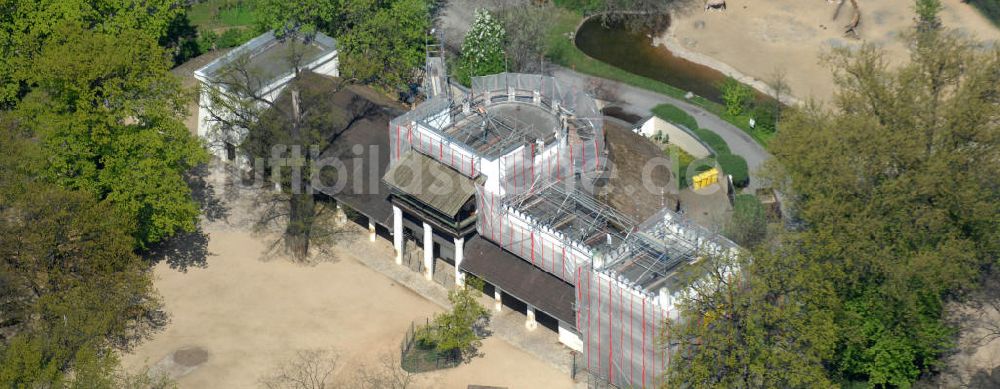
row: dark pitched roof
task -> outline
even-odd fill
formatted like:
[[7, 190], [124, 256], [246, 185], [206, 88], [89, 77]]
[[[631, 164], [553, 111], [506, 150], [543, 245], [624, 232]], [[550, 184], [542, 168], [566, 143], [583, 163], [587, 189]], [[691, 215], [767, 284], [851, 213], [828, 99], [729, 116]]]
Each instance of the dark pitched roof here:
[[466, 243], [461, 268], [498, 286], [505, 292], [568, 324], [574, 328], [576, 324], [574, 308], [575, 298], [573, 286], [506, 251], [495, 244], [477, 235]]
[[[389, 166], [389, 156], [388, 123], [394, 117], [402, 113], [402, 107], [385, 100], [369, 89], [359, 86], [351, 86], [340, 91], [335, 98], [350, 101], [350, 95], [357, 95], [382, 107], [374, 113], [356, 122], [349, 128], [338, 135], [323, 156], [333, 156], [342, 162], [344, 171], [337, 174], [344, 179], [344, 185], [336, 190], [324, 189], [323, 193], [372, 218], [375, 223], [391, 227], [392, 217], [391, 205], [389, 201], [390, 190], [380, 179]], [[361, 154], [355, 154], [354, 150], [361, 150]]]
[[408, 151], [384, 174], [383, 179], [387, 185], [416, 199], [442, 213], [451, 217], [455, 217], [461, 209], [475, 193], [475, 185], [473, 181], [451, 168], [429, 157], [413, 151]]

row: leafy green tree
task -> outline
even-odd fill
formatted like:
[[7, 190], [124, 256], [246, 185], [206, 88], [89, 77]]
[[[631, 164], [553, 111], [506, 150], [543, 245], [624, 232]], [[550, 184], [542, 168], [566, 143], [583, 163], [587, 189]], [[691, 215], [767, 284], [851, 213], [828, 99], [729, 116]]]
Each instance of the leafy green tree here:
[[910, 62], [890, 67], [879, 49], [868, 44], [855, 51], [838, 50], [828, 59], [835, 70], [838, 89], [832, 113], [815, 106], [787, 111], [772, 148], [790, 185], [784, 191], [797, 199], [793, 208], [807, 227], [800, 239], [807, 258], [828, 268], [823, 278], [837, 286], [838, 304], [831, 306], [838, 323], [836, 356], [828, 361], [834, 373], [846, 379], [867, 381], [869, 385], [908, 387], [921, 374], [935, 372], [942, 354], [952, 347], [953, 329], [946, 323], [944, 304], [975, 286], [980, 270], [995, 265], [1000, 251], [1000, 189], [1000, 126], [1000, 75], [1000, 48], [985, 49], [954, 31], [918, 28], [907, 36], [911, 50]]
[[115, 35], [125, 30], [135, 31], [146, 38], [158, 41], [168, 36], [169, 26], [184, 14], [181, 0], [103, 0], [99, 1], [79, 0], [7, 0], [0, 4], [0, 75], [0, 107], [11, 107], [33, 87], [32, 81], [39, 69], [34, 60], [45, 48], [56, 42], [52, 42], [53, 35], [60, 27], [68, 24], [77, 25], [84, 30]]
[[479, 303], [481, 285], [476, 285], [476, 279], [470, 279], [464, 288], [457, 288], [449, 291], [449, 300], [452, 305], [452, 311], [436, 315], [433, 321], [427, 326], [418, 331], [417, 338], [422, 343], [434, 345], [437, 351], [443, 353], [458, 350], [468, 358], [481, 344], [474, 327], [479, 320], [489, 317], [489, 311]]
[[4, 283], [13, 287], [18, 314], [15, 319], [0, 322], [0, 333], [12, 334], [12, 338], [0, 339], [0, 387], [47, 387], [64, 385], [82, 387], [108, 387], [109, 372], [118, 365], [111, 355], [113, 349], [125, 347], [144, 337], [163, 324], [164, 317], [145, 262], [133, 253], [132, 219], [105, 202], [99, 202], [87, 192], [69, 190], [42, 180], [36, 172], [44, 162], [44, 154], [35, 140], [27, 137], [29, 133], [7, 118], [0, 118], [0, 139], [12, 147], [0, 158], [0, 274], [4, 275]]
[[17, 113], [23, 125], [32, 130], [44, 147], [49, 162], [43, 172], [46, 177], [67, 188], [85, 191], [110, 203], [128, 217], [137, 221], [133, 234], [137, 247], [144, 248], [182, 231], [193, 232], [199, 211], [183, 178], [184, 173], [207, 158], [198, 141], [191, 135], [182, 122], [189, 97], [181, 88], [179, 81], [168, 72], [170, 61], [157, 41], [136, 30], [128, 30], [112, 35], [81, 30], [79, 26], [68, 25], [57, 28], [52, 34], [54, 40], [34, 60], [36, 69], [28, 80], [36, 86], [21, 103]]
[[283, 37], [290, 33], [294, 33], [301, 36], [309, 36], [319, 32], [328, 32], [333, 31], [337, 28], [336, 23], [339, 14], [342, 10], [341, 6], [346, 0], [318, 0], [296, 1], [274, 0], [258, 0], [255, 5], [256, 22], [260, 31], [274, 31], [277, 37]]
[[495, 18], [488, 10], [480, 9], [476, 11], [476, 18], [466, 35], [462, 45], [460, 64], [459, 81], [466, 85], [471, 85], [471, 77], [501, 73], [505, 71], [505, 49], [506, 32], [501, 21]]
[[942, 7], [940, 0], [915, 0], [915, 11], [917, 15], [917, 28], [921, 30], [936, 29], [940, 27], [941, 25], [938, 15]]
[[738, 116], [744, 113], [747, 108], [752, 101], [753, 97], [753, 91], [749, 86], [739, 82], [731, 77], [727, 77], [720, 87], [722, 93], [722, 97], [726, 107], [726, 113], [732, 116]]
[[764, 207], [761, 203], [754, 195], [748, 194], [735, 195], [733, 213], [731, 219], [727, 224], [725, 230], [725, 234], [735, 242], [745, 247], [754, 247], [763, 242], [767, 234], [767, 218]]
[[833, 299], [833, 286], [827, 281], [816, 282], [823, 267], [804, 260], [801, 253], [794, 251], [795, 242], [787, 242], [783, 249], [775, 252], [759, 251], [752, 259], [748, 256], [707, 258], [690, 270], [690, 287], [679, 297], [680, 318], [669, 321], [662, 342], [674, 354], [665, 376], [665, 387], [714, 388], [803, 388], [834, 387], [821, 363], [832, 356], [836, 338], [833, 314], [825, 309]]
[[415, 70], [421, 67], [425, 58], [425, 46], [427, 34], [430, 27], [430, 8], [426, 0], [395, 0], [387, 2], [388, 7], [364, 7], [363, 5], [371, 2], [367, 0], [352, 0], [347, 3], [352, 6], [348, 18], [357, 22], [339, 37], [342, 66], [341, 71], [344, 77], [362, 81], [386, 90], [403, 90], [416, 76]]

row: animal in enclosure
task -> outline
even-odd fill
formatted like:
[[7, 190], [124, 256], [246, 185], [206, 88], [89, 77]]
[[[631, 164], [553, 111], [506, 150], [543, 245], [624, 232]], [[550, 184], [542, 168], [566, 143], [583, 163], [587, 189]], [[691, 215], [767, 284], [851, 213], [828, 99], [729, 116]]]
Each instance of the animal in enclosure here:
[[845, 26], [845, 35], [854, 38], [858, 38], [857, 29], [860, 23], [861, 14], [860, 9], [858, 5], [857, 0], [851, 0], [851, 4], [853, 9], [853, 16], [850, 23]]
[[721, 11], [726, 9], [726, 4], [725, 0], [707, 0], [706, 3], [705, 10], [717, 10]]

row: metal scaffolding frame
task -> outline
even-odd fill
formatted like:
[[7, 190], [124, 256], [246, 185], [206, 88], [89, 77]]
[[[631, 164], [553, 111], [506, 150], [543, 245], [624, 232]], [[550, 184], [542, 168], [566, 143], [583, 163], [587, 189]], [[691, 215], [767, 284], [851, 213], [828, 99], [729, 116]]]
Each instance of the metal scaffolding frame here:
[[[390, 122], [391, 159], [394, 164], [406, 150], [415, 150], [474, 178], [490, 163], [490, 172], [499, 176], [476, 181], [477, 233], [507, 251], [576, 287], [576, 325], [584, 339], [584, 355], [593, 374], [621, 387], [654, 385], [669, 363], [669, 353], [659, 343], [664, 318], [670, 317], [670, 294], [680, 289], [677, 271], [706, 253], [719, 254], [738, 246], [666, 209], [640, 223], [580, 189], [581, 178], [604, 167], [603, 119], [592, 98], [581, 91], [562, 87], [553, 77], [504, 73], [474, 78], [471, 90], [463, 99], [437, 96]], [[530, 104], [534, 120], [502, 112], [516, 104]], [[539, 123], [549, 123], [555, 117], [554, 127], [534, 128]]]

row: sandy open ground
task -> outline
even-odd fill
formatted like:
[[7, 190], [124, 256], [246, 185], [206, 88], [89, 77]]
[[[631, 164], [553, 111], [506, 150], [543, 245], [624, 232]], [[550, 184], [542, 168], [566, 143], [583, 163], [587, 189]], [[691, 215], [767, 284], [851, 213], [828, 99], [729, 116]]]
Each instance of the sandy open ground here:
[[[829, 68], [820, 62], [820, 54], [834, 47], [871, 42], [886, 48], [890, 61], [901, 61], [908, 56], [898, 34], [913, 26], [913, 0], [858, 0], [861, 11], [861, 22], [858, 31], [860, 40], [844, 37], [844, 26], [849, 23], [853, 12], [848, 1], [844, 3], [836, 20], [831, 19], [839, 5], [823, 0], [728, 0], [726, 11], [704, 11], [700, 1], [675, 12], [671, 28], [656, 40], [681, 56], [712, 67], [747, 82], [759, 85], [771, 79], [776, 70], [785, 72], [793, 95], [802, 100], [810, 98], [829, 100], [833, 93], [833, 80]], [[944, 8], [940, 16], [944, 25], [985, 40], [1000, 41], [1000, 31], [971, 6], [958, 0], [942, 0]]]
[[[183, 271], [173, 268], [165, 260], [155, 267], [155, 285], [163, 297], [171, 321], [164, 330], [123, 357], [126, 368], [136, 370], [144, 366], [152, 366], [172, 373], [181, 388], [257, 388], [259, 378], [295, 355], [297, 349], [336, 349], [340, 354], [344, 372], [350, 372], [359, 363], [373, 363], [384, 353], [397, 353], [401, 339], [412, 321], [422, 322], [442, 308], [358, 262], [356, 255], [384, 255], [390, 262], [391, 244], [382, 240], [372, 243], [359, 234], [333, 249], [333, 261], [311, 266], [297, 265], [281, 259], [264, 260], [265, 240], [234, 224], [218, 221], [203, 223], [208, 253], [204, 267], [190, 267]], [[487, 338], [481, 350], [485, 355], [457, 368], [418, 375], [415, 387], [464, 388], [469, 384], [492, 385], [514, 388], [570, 387], [573, 380], [549, 365], [499, 339]], [[179, 350], [203, 350], [208, 356], [202, 363], [187, 367], [174, 364], [174, 353]]]

